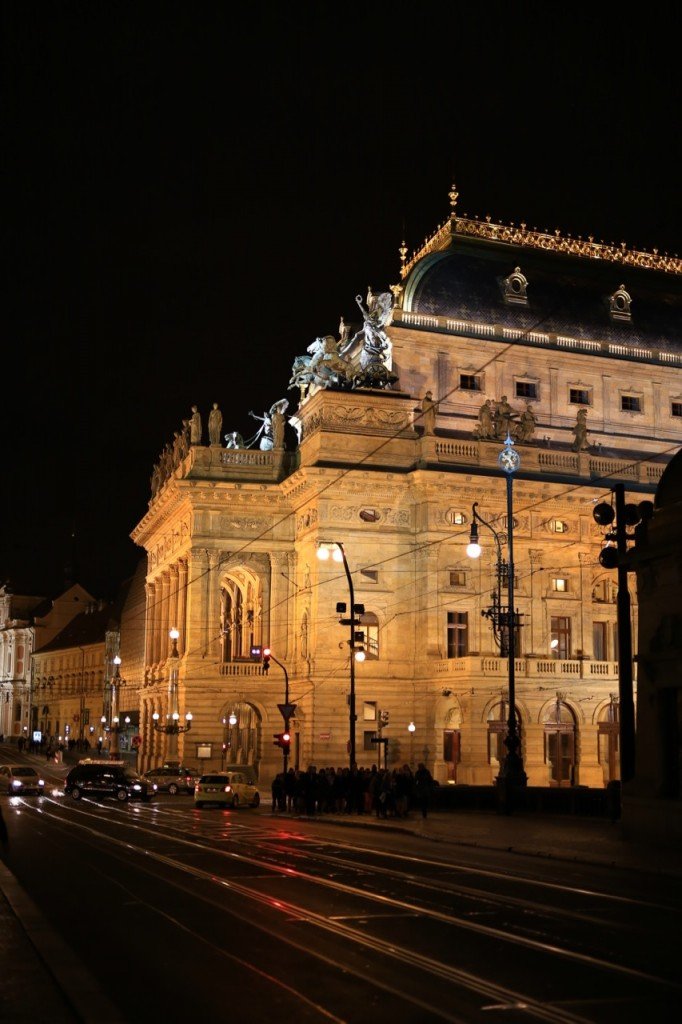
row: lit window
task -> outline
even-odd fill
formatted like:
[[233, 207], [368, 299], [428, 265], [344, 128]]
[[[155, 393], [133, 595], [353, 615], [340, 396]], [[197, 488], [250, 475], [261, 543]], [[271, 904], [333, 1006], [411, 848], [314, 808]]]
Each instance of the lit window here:
[[641, 412], [641, 400], [639, 397], [632, 395], [621, 395], [621, 410], [626, 411]]
[[460, 390], [477, 391], [482, 391], [480, 376], [469, 374], [460, 374]]
[[377, 715], [377, 704], [373, 701], [365, 701], [363, 704], [363, 721], [376, 721]]
[[466, 585], [466, 572], [463, 570], [449, 570], [449, 585], [452, 587], [462, 587]]
[[377, 615], [371, 612], [367, 612], [359, 616], [360, 623], [359, 629], [363, 634], [362, 646], [364, 649], [366, 658], [377, 659], [379, 656], [379, 625]]
[[447, 658], [457, 658], [466, 657], [468, 650], [468, 612], [447, 612]]
[[448, 523], [452, 525], [463, 525], [468, 521], [466, 515], [459, 511], [450, 508], [445, 514], [445, 518]]
[[557, 592], [566, 592], [568, 588], [567, 580], [564, 578], [552, 578], [552, 584], [553, 590]]
[[517, 398], [530, 399], [537, 400], [538, 396], [538, 387], [537, 382], [520, 380], [515, 382], [515, 393]]
[[591, 393], [588, 389], [574, 388], [569, 388], [569, 404], [576, 404], [582, 406], [591, 406]]
[[568, 525], [564, 521], [556, 519], [550, 520], [548, 525], [551, 532], [558, 533], [564, 533], [568, 531]]

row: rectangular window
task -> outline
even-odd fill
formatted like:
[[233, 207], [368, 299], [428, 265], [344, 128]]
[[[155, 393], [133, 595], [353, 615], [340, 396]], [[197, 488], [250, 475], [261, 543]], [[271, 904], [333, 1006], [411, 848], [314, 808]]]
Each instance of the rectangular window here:
[[671, 407], [671, 413], [673, 417], [682, 417], [682, 402], [677, 402], [673, 401]]
[[366, 569], [361, 569], [361, 573], [362, 581], [368, 583], [378, 583], [378, 570]]
[[460, 374], [460, 390], [476, 391], [480, 392], [482, 389], [480, 376], [469, 374]]
[[515, 381], [515, 393], [517, 398], [529, 399], [536, 400], [538, 397], [538, 386], [536, 382], [526, 381]]
[[567, 592], [568, 588], [568, 584], [566, 578], [552, 578], [552, 587], [554, 591], [559, 592]]
[[555, 656], [563, 660], [569, 659], [571, 655], [571, 621], [569, 617], [557, 616], [551, 616], [551, 649]]
[[366, 752], [374, 752], [378, 756], [379, 744], [372, 742], [377, 735], [376, 731], [364, 731], [363, 736], [364, 741], [363, 744], [363, 750]]
[[639, 397], [631, 395], [621, 395], [621, 411], [632, 411], [641, 412], [641, 400]]
[[468, 651], [468, 612], [447, 612], [447, 658], [461, 658], [466, 656]]
[[376, 702], [367, 702], [363, 702], [363, 721], [376, 721], [377, 713], [377, 707]]
[[577, 388], [569, 388], [569, 403], [584, 406], [591, 406], [591, 393], [589, 390]]
[[463, 570], [451, 570], [449, 573], [449, 587], [462, 587], [466, 585], [466, 572]]
[[607, 622], [594, 621], [593, 624], [593, 658], [597, 661], [608, 661], [608, 639]]

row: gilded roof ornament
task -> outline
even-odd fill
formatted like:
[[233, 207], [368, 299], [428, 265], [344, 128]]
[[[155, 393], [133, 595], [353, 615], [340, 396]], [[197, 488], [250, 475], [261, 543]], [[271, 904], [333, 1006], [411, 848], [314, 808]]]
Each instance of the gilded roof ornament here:
[[594, 236], [573, 238], [570, 233], [563, 236], [558, 228], [553, 232], [530, 230], [524, 221], [519, 226], [494, 223], [488, 214], [482, 222], [476, 217], [469, 219], [467, 214], [456, 216], [455, 211], [459, 195], [454, 184], [449, 194], [451, 209], [450, 218], [439, 227], [408, 260], [403, 258], [403, 252], [401, 247], [401, 277], [405, 278], [420, 259], [433, 252], [444, 251], [451, 246], [454, 234], [466, 235], [508, 244], [616, 263], [623, 265], [675, 274], [682, 274], [682, 260], [679, 256], [661, 255], [656, 248], [650, 253], [645, 250], [629, 250], [624, 241], [617, 245], [594, 242]]

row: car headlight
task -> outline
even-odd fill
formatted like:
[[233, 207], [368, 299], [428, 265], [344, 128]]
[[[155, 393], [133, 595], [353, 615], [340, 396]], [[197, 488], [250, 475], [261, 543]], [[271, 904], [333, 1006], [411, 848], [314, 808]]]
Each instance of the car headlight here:
[[153, 783], [152, 786], [153, 791], [155, 791], [158, 789], [158, 785], [155, 783]]
[[46, 784], [45, 783], [43, 779], [39, 779], [38, 784], [38, 785], [42, 787]]
[[131, 787], [136, 791], [140, 791], [142, 787], [141, 786], [141, 785], [136, 783]]
[[231, 791], [231, 787], [232, 786], [228, 785], [224, 787], [224, 792], [228, 793]]
[[16, 788], [20, 788], [22, 785], [21, 781], [14, 779], [16, 780], [12, 780], [12, 786]]

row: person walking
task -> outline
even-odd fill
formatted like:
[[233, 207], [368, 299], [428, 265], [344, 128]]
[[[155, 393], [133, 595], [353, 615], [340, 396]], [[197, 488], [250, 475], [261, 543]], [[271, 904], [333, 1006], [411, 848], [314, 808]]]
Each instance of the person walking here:
[[430, 772], [423, 762], [420, 762], [414, 775], [415, 793], [417, 805], [420, 810], [423, 819], [427, 818], [433, 784], [433, 779]]

